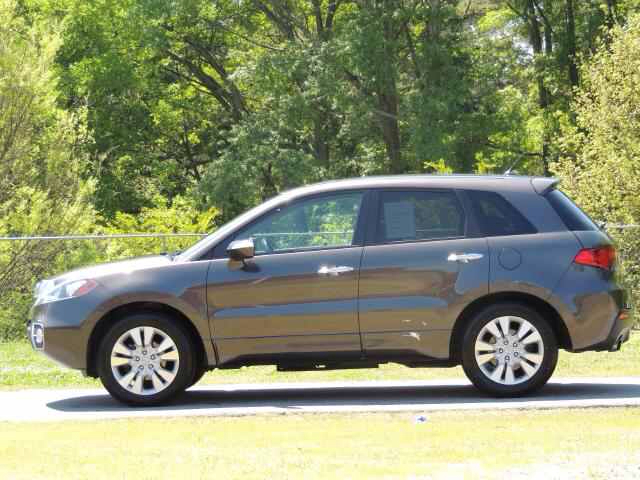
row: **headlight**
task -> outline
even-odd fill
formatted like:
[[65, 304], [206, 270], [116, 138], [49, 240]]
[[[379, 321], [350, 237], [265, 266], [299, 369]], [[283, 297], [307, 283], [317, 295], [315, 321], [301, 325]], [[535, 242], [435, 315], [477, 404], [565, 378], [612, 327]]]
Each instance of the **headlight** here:
[[38, 298], [45, 292], [51, 289], [56, 284], [51, 280], [41, 280], [35, 284], [33, 294], [34, 298]]
[[39, 303], [44, 303], [56, 301], [84, 295], [90, 292], [98, 285], [96, 281], [89, 279], [85, 279], [81, 280], [78, 280], [67, 282], [45, 291], [41, 291], [38, 299]]

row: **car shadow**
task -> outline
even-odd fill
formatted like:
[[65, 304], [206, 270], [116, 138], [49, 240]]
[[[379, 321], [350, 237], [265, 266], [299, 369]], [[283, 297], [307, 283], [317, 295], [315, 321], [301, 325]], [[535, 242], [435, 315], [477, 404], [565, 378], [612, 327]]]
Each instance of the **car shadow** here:
[[78, 413], [105, 412], [165, 411], [170, 415], [172, 411], [208, 409], [250, 408], [265, 407], [294, 410], [303, 408], [352, 407], [366, 408], [375, 406], [392, 407], [396, 405], [418, 405], [426, 409], [448, 404], [457, 404], [464, 408], [481, 407], [485, 404], [521, 404], [528, 406], [553, 401], [561, 408], [563, 402], [569, 403], [578, 400], [609, 400], [640, 399], [640, 383], [596, 383], [575, 381], [571, 383], [550, 383], [535, 394], [521, 398], [497, 399], [483, 395], [471, 385], [419, 385], [401, 386], [397, 385], [333, 386], [321, 385], [317, 387], [311, 385], [302, 387], [292, 384], [291, 388], [281, 387], [248, 388], [224, 386], [218, 387], [210, 386], [189, 390], [169, 405], [139, 408], [126, 406], [113, 399], [107, 394], [78, 396], [50, 402], [46, 406], [57, 411]]

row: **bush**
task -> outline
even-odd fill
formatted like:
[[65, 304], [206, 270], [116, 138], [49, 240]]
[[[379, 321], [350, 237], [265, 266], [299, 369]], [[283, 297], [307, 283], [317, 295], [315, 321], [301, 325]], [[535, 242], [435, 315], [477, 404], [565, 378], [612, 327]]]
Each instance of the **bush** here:
[[[71, 269], [83, 266], [137, 256], [182, 250], [196, 242], [198, 237], [173, 237], [165, 239], [155, 238], [132, 238], [93, 240], [19, 241], [0, 243], [0, 268], [2, 264], [2, 252], [10, 252], [17, 256], [25, 252], [43, 252], [37, 257], [30, 255], [32, 263], [19, 277], [14, 275], [15, 284], [7, 285], [0, 294], [0, 341], [23, 338], [25, 333], [25, 324], [32, 301], [32, 291], [34, 283], [43, 277], [56, 275]], [[213, 231], [217, 210], [212, 208], [204, 212], [199, 212], [186, 199], [178, 198], [170, 205], [163, 198], [157, 198], [155, 207], [142, 209], [141, 214], [135, 217], [127, 214], [118, 214], [113, 221], [101, 227], [93, 223], [84, 226], [77, 232], [82, 233], [88, 232], [105, 235], [127, 233], [207, 233]], [[30, 192], [31, 196], [35, 203], [43, 203], [42, 199]], [[14, 215], [21, 216], [22, 208], [13, 208]], [[10, 218], [9, 214], [4, 220]]]
[[[81, 147], [89, 140], [82, 115], [72, 115], [59, 108], [56, 102], [56, 75], [53, 63], [60, 40], [56, 25], [34, 17], [27, 21], [17, 13], [25, 6], [15, 0], [0, 0], [0, 236], [19, 236], [39, 234], [61, 234], [87, 231], [94, 222], [94, 212], [90, 201], [93, 185], [82, 180], [81, 173], [87, 163]], [[66, 248], [49, 242], [0, 242], [0, 339], [22, 334], [32, 286], [35, 279], [55, 269]]]
[[[640, 95], [640, 16], [630, 17], [628, 26], [615, 28], [607, 42], [603, 42], [597, 54], [583, 66], [581, 74], [582, 85], [576, 96], [574, 111], [577, 124], [564, 126], [564, 134], [559, 145], [560, 160], [551, 167], [563, 180], [563, 188], [583, 208], [593, 217], [609, 224], [640, 224]], [[640, 294], [640, 229], [619, 230], [611, 227], [609, 231], [618, 244], [625, 279], [632, 291], [633, 303], [637, 305]]]

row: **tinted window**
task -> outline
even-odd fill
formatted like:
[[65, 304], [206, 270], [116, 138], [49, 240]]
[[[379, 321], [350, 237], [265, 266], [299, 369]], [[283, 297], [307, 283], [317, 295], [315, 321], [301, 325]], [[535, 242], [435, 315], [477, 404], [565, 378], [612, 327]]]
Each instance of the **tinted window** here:
[[471, 202], [474, 214], [482, 234], [486, 236], [501, 236], [516, 235], [536, 233], [537, 231], [529, 221], [512, 205], [503, 197], [495, 192], [475, 191], [468, 191], [467, 193]]
[[452, 192], [420, 191], [391, 191], [381, 193], [380, 209], [378, 227], [378, 242], [382, 243], [400, 241], [412, 241], [464, 236], [464, 216], [456, 195]]
[[250, 238], [254, 240], [256, 253], [261, 254], [296, 249], [308, 249], [330, 247], [348, 246], [352, 244], [363, 195], [362, 193], [349, 193], [332, 196], [325, 196], [302, 201], [281, 208], [237, 235], [236, 238]]
[[544, 195], [570, 231], [590, 231], [599, 230], [596, 224], [578, 207], [563, 193], [555, 189]]

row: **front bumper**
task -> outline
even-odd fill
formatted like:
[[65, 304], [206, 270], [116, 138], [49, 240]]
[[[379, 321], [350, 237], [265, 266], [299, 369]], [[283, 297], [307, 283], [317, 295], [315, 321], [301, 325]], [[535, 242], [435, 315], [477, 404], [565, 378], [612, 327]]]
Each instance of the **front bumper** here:
[[86, 370], [87, 347], [90, 331], [90, 323], [86, 321], [90, 316], [92, 305], [87, 297], [79, 297], [77, 298], [50, 303], [34, 304], [31, 310], [30, 320], [27, 326], [27, 335], [33, 348], [60, 364], [67, 367], [80, 370]]
[[27, 335], [34, 350], [40, 351], [44, 350], [45, 343], [44, 334], [44, 326], [42, 323], [29, 321], [27, 325]]

